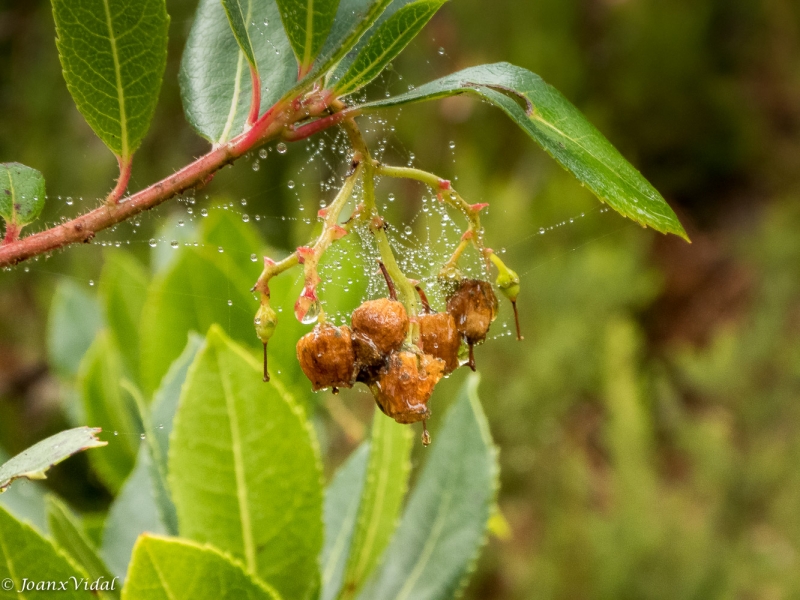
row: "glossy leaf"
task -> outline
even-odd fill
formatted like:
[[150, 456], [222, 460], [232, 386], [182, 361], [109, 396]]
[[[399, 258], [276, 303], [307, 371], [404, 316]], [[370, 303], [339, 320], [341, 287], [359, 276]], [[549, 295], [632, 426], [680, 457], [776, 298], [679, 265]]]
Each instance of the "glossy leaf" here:
[[89, 455], [90, 461], [105, 485], [113, 492], [117, 492], [133, 468], [139, 440], [139, 429], [133, 418], [135, 413], [123, 393], [121, 382], [123, 377], [121, 356], [109, 333], [105, 330], [100, 332], [92, 345], [83, 358], [79, 372], [79, 388], [86, 421], [103, 428], [105, 438], [112, 441], [103, 452]]
[[478, 376], [472, 376], [447, 414], [441, 428], [435, 435], [428, 459], [414, 489], [397, 531], [385, 553], [381, 566], [359, 596], [361, 600], [380, 598], [384, 600], [433, 600], [456, 597], [463, 586], [486, 536], [486, 528], [495, 502], [498, 474], [497, 459], [485, 416], [477, 396]]
[[[220, 0], [200, 0], [181, 63], [180, 82], [183, 105], [189, 123], [204, 137], [214, 143], [223, 143], [243, 131], [250, 107], [252, 84], [246, 58], [232, 32]], [[283, 96], [296, 82], [297, 64], [285, 32], [281, 25], [280, 16], [275, 0], [239, 0], [261, 79], [261, 114]]]
[[533, 139], [600, 199], [621, 214], [645, 226], [649, 226], [663, 233], [672, 233], [688, 240], [686, 233], [672, 210], [660, 194], [566, 98], [535, 74], [506, 62], [469, 68], [421, 86], [402, 95], [366, 104], [364, 110], [393, 106], [465, 93], [476, 95], [499, 107]]
[[162, 518], [158, 504], [158, 497], [152, 475], [151, 457], [146, 446], [142, 444], [139, 450], [135, 467], [112, 504], [105, 522], [100, 553], [104, 561], [115, 576], [125, 578], [128, 570], [136, 540], [144, 533], [164, 534], [168, 533], [167, 527]]
[[292, 91], [298, 91], [329, 71], [350, 51], [354, 48], [361, 38], [373, 25], [393, 0], [340, 0], [336, 16], [330, 32], [320, 53], [310, 71]]
[[337, 472], [325, 493], [324, 516], [325, 529], [324, 542], [321, 558], [321, 589], [320, 600], [334, 600], [338, 595], [344, 581], [344, 575], [361, 502], [369, 456], [369, 441], [359, 446]]
[[413, 433], [410, 427], [397, 423], [377, 409], [374, 413], [367, 472], [349, 555], [341, 598], [353, 598], [372, 572], [395, 530], [408, 484], [411, 465], [410, 456]]
[[131, 254], [117, 250], [106, 253], [103, 269], [100, 279], [100, 294], [104, 307], [105, 318], [111, 335], [122, 356], [127, 371], [133, 378], [138, 378], [140, 353], [139, 344], [140, 333], [139, 329], [140, 317], [146, 298], [148, 279], [146, 270]]
[[52, 300], [48, 318], [47, 347], [50, 364], [64, 377], [73, 377], [77, 374], [81, 360], [95, 338], [97, 333], [103, 326], [102, 310], [96, 298], [87, 291], [88, 287], [79, 286], [69, 279], [62, 279], [57, 284]]
[[148, 130], [155, 109], [166, 63], [168, 18], [165, 0], [52, 0], [57, 36], [56, 41], [66, 83], [78, 109], [101, 140], [125, 162], [129, 160]]
[[300, 67], [300, 73], [305, 74], [321, 49], [333, 25], [336, 16], [339, 0], [277, 0], [283, 24]]
[[447, 0], [418, 0], [405, 5], [377, 26], [375, 31], [347, 69], [334, 85], [334, 91], [339, 95], [346, 95], [361, 88], [378, 76], [383, 70], [417, 35], [444, 3]]
[[190, 598], [194, 600], [280, 600], [279, 596], [266, 585], [247, 573], [240, 564], [213, 547], [200, 545], [186, 540], [162, 538], [148, 535], [141, 538], [136, 545], [128, 579], [125, 584], [122, 597], [127, 600], [173, 600], [177, 598]]
[[80, 427], [58, 433], [39, 442], [15, 456], [0, 466], [0, 493], [6, 490], [14, 480], [22, 478], [33, 480], [45, 479], [47, 470], [73, 455], [84, 450], [105, 446], [106, 442], [100, 441], [96, 436], [100, 430], [87, 427]]
[[[50, 534], [59, 547], [68, 553], [75, 563], [83, 567], [92, 581], [103, 579], [110, 582], [114, 579], [92, 543], [85, 534], [78, 519], [66, 505], [54, 496], [50, 495], [47, 499], [47, 512]], [[119, 597], [119, 587], [115, 586], [116, 590], [106, 592], [109, 597]]]
[[205, 344], [192, 365], [182, 392], [179, 409], [175, 419], [169, 454], [169, 481], [177, 511], [181, 535], [202, 543], [209, 543], [241, 560], [249, 573], [258, 576], [288, 598], [302, 598], [309, 592], [317, 576], [317, 559], [322, 543], [322, 499], [321, 470], [313, 434], [303, 414], [275, 376], [269, 385], [261, 382], [259, 361], [231, 341], [218, 326], [212, 326]]
[[245, 58], [251, 67], [257, 71], [257, 65], [255, 55], [247, 27], [247, 22], [251, 18], [252, 2], [247, 2], [248, 11], [244, 13], [240, 0], [221, 0], [233, 34], [236, 39], [240, 49], [244, 54]]
[[40, 214], [45, 202], [45, 181], [43, 175], [37, 170], [18, 163], [0, 163], [0, 215], [6, 224], [7, 232], [11, 227], [18, 233], [22, 227], [36, 219]]
[[29, 600], [44, 600], [55, 595], [59, 598], [71, 600], [86, 600], [97, 598], [95, 594], [69, 584], [66, 590], [56, 592], [52, 591], [32, 591], [25, 593], [18, 593], [22, 588], [24, 578], [31, 582], [65, 581], [69, 582], [72, 576], [83, 580], [88, 576], [64, 554], [55, 548], [53, 544], [36, 532], [33, 528], [14, 519], [4, 508], [0, 507], [0, 583], [10, 579], [13, 583], [12, 590], [6, 590], [4, 586], [0, 592], [0, 598], [25, 598]]

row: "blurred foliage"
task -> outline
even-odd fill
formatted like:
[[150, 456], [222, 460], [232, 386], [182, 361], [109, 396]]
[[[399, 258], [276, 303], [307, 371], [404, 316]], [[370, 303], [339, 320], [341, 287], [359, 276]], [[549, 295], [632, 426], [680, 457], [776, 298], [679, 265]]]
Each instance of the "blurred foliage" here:
[[[453, 0], [367, 94], [403, 89], [473, 64], [506, 60], [537, 72], [575, 102], [670, 201], [685, 221], [694, 245], [661, 239], [606, 211], [499, 113], [463, 98], [406, 108], [388, 117], [387, 160], [408, 161], [452, 179], [471, 202], [492, 202], [485, 223], [489, 242], [522, 277], [521, 307], [524, 343], [501, 334], [477, 350], [483, 402], [501, 454], [501, 509], [510, 527], [510, 539], [492, 539], [466, 594], [468, 598], [670, 598], [786, 598], [800, 596], [800, 413], [800, 217], [797, 194], [800, 165], [800, 3], [787, 0], [496, 0], [490, 4]], [[48, 2], [0, 3], [0, 161], [19, 160], [45, 173], [50, 199], [42, 216], [51, 223], [92, 206], [111, 186], [117, 164], [72, 107], [56, 57]], [[59, 280], [93, 293], [103, 265], [103, 252], [95, 245], [80, 246], [2, 274], [0, 278], [0, 444], [10, 455], [70, 423], [74, 395], [54, 373], [67, 367], [47, 360], [47, 313]], [[251, 160], [219, 174], [209, 188], [99, 236], [98, 243], [121, 244], [153, 269], [170, 261], [164, 240], [192, 241], [198, 210], [235, 202], [229, 210], [262, 216], [255, 224], [273, 248], [285, 250], [307, 239], [311, 229], [302, 219], [318, 209], [319, 178], [331, 175], [323, 160], [310, 163], [302, 142], [282, 157], [272, 151], [255, 172]], [[134, 162], [134, 189], [177, 169], [206, 147], [186, 126], [177, 92], [177, 68], [194, 3], [173, 1], [167, 74], [153, 126]], [[372, 405], [366, 394], [351, 393], [337, 405], [331, 397], [314, 396], [329, 469], [351, 449]], [[84, 512], [107, 506], [109, 495], [80, 455], [53, 470], [47, 484]], [[400, 187], [388, 213], [393, 222], [411, 224], [421, 236], [419, 189]], [[459, 373], [443, 384], [431, 403], [441, 416], [464, 375]], [[281, 317], [286, 357], [301, 327], [291, 326], [288, 299]], [[506, 333], [510, 313], [505, 305], [493, 332]], [[162, 240], [150, 259], [149, 238]], [[338, 157], [329, 151], [322, 156], [335, 167]]]

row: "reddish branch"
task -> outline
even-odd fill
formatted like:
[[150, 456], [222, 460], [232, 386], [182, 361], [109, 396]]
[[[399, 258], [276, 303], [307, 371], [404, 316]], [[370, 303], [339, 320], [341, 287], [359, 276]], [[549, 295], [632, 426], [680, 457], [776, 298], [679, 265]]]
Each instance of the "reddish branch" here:
[[[294, 100], [288, 104], [277, 104], [254, 123], [253, 127], [225, 144], [214, 148], [208, 153], [170, 176], [128, 197], [121, 199], [130, 175], [130, 165], [121, 171], [117, 185], [106, 203], [87, 213], [55, 227], [17, 240], [7, 232], [6, 239], [0, 247], [0, 267], [13, 265], [32, 257], [46, 253], [74, 243], [89, 243], [98, 232], [130, 218], [190, 189], [202, 186], [217, 171], [259, 145], [276, 138], [295, 122], [318, 116], [327, 110], [329, 97], [320, 96], [306, 100]], [[326, 121], [327, 126], [335, 125], [335, 120]]]

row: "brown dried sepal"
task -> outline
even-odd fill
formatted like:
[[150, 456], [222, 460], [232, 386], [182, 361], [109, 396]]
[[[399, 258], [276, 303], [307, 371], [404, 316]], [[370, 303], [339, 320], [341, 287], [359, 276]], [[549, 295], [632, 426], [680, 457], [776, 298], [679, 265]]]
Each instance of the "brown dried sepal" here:
[[356, 364], [356, 381], [370, 385], [376, 381], [380, 371], [386, 364], [387, 356], [381, 353], [375, 344], [364, 334], [353, 332], [352, 336], [352, 340]]
[[310, 381], [315, 391], [330, 387], [336, 388], [343, 387], [350, 388], [353, 384], [355, 368], [355, 358], [350, 328], [346, 326], [338, 327], [327, 324], [318, 326], [299, 340], [296, 347], [298, 360], [303, 371]]
[[366, 336], [374, 345], [381, 354], [385, 355], [400, 348], [406, 337], [409, 325], [409, 320], [406, 310], [400, 302], [384, 298], [365, 302], [352, 313], [351, 322], [354, 332]]
[[419, 354], [405, 350], [391, 354], [385, 367], [381, 371], [377, 381], [371, 387], [379, 408], [387, 415], [399, 423], [413, 423], [429, 418], [430, 414], [427, 404], [435, 386], [443, 376], [444, 364], [442, 360], [427, 354]]
[[458, 330], [465, 338], [470, 346], [484, 341], [497, 312], [498, 301], [490, 283], [479, 280], [472, 280], [464, 279], [459, 285], [453, 294], [447, 300], [447, 312], [453, 316]]
[[455, 320], [451, 314], [444, 313], [426, 314], [417, 317], [420, 335], [418, 346], [424, 352], [442, 360], [445, 365], [444, 374], [452, 373], [459, 365], [458, 353], [461, 341], [461, 335], [457, 328]]

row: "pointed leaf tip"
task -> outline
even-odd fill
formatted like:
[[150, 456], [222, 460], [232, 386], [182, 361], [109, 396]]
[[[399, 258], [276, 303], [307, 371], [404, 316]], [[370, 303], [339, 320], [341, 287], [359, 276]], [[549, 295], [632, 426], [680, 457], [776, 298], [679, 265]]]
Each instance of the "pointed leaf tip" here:
[[32, 479], [45, 479], [47, 470], [73, 455], [84, 450], [105, 446], [107, 442], [98, 439], [96, 435], [102, 431], [98, 428], [81, 427], [61, 432], [37, 443], [0, 466], [0, 493], [6, 490], [14, 480], [22, 478]]

